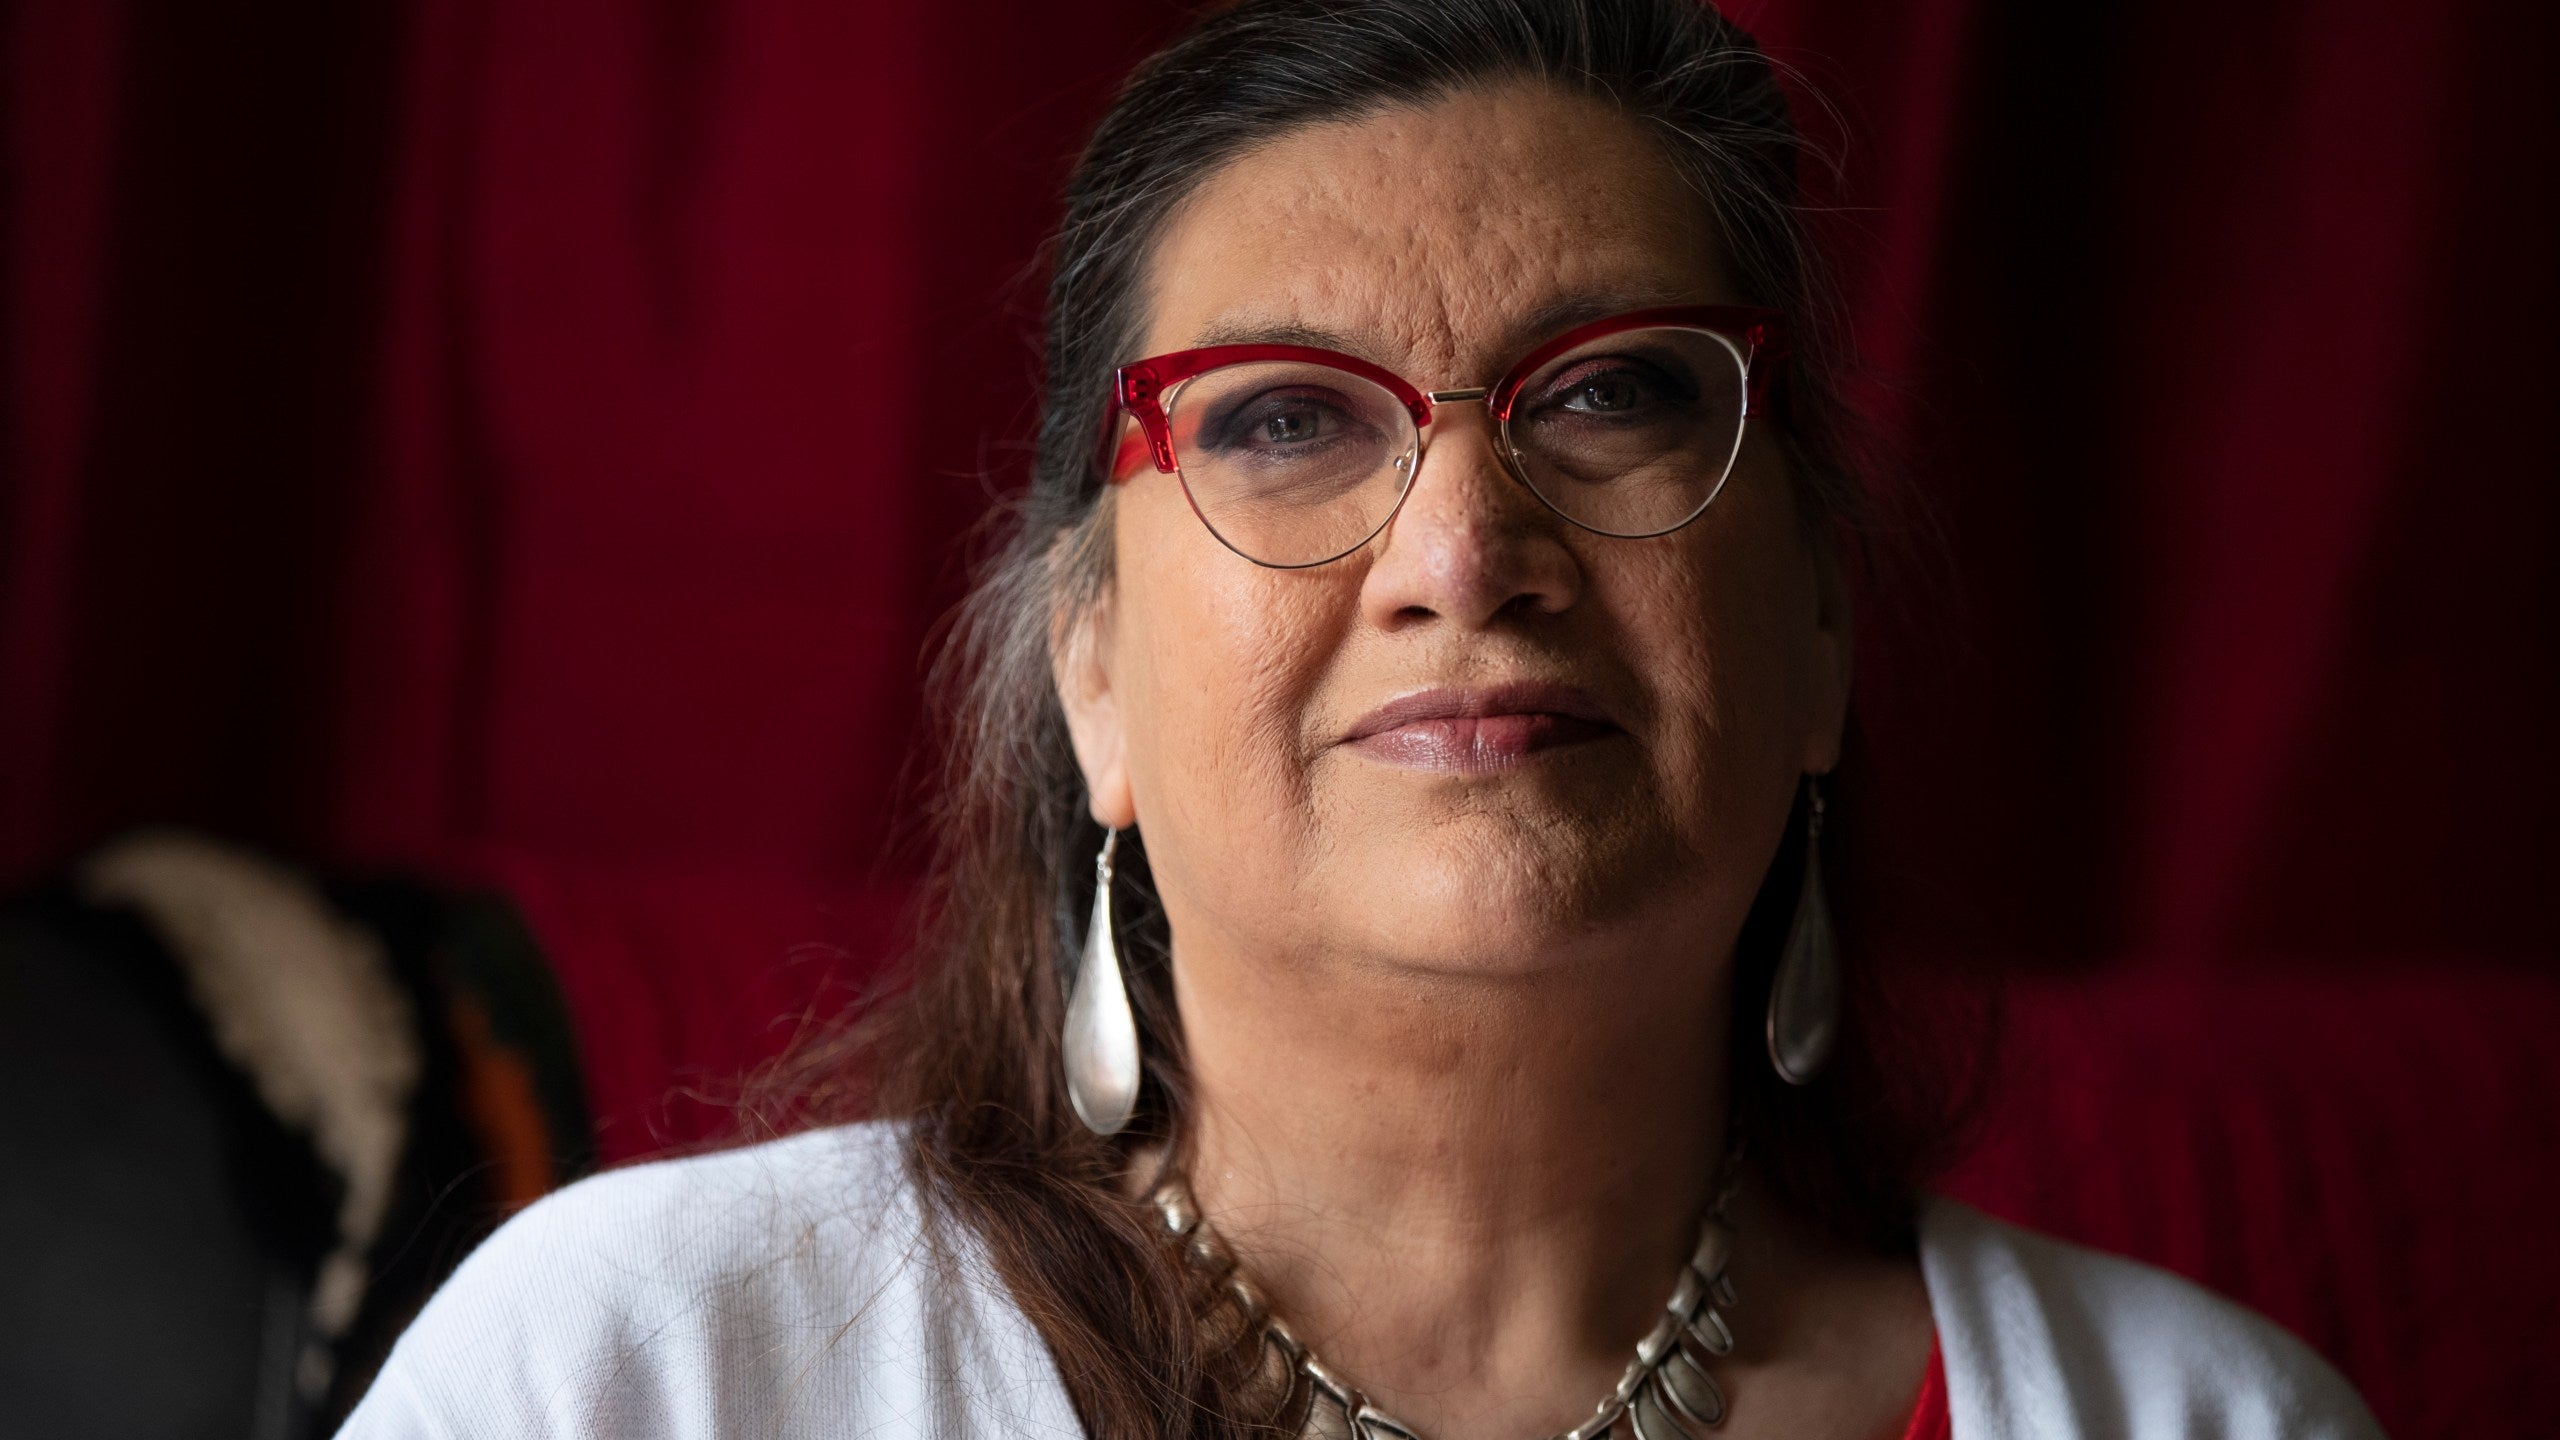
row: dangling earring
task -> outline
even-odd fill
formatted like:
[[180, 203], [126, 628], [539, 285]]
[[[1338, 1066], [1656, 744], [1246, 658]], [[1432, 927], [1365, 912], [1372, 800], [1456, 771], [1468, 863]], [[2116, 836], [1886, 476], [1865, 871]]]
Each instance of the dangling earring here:
[[1842, 977], [1836, 936], [1823, 884], [1819, 844], [1826, 809], [1818, 776], [1807, 776], [1808, 812], [1803, 877], [1795, 912], [1772, 983], [1767, 1016], [1767, 1047], [1775, 1071], [1787, 1083], [1801, 1086], [1815, 1079], [1829, 1058], [1837, 1037]]
[[1116, 942], [1111, 903], [1118, 830], [1109, 831], [1097, 857], [1095, 894], [1080, 963], [1070, 993], [1063, 1034], [1064, 1065], [1070, 1101], [1081, 1121], [1098, 1136], [1110, 1136], [1123, 1129], [1133, 1114], [1140, 1081], [1139, 1040]]

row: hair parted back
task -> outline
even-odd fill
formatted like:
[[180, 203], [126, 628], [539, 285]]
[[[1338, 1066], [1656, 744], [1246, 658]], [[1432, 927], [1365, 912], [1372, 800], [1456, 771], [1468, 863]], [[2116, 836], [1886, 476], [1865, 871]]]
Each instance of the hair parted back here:
[[[1072, 174], [1048, 292], [1045, 385], [1034, 472], [935, 667], [934, 688], [947, 729], [933, 817], [937, 851], [926, 923], [907, 989], [860, 1027], [806, 1049], [794, 1067], [805, 1118], [897, 1117], [909, 1124], [911, 1169], [946, 1260], [977, 1246], [1041, 1334], [1088, 1432], [1102, 1438], [1293, 1433], [1306, 1397], [1266, 1365], [1258, 1330], [1221, 1279], [1185, 1264], [1123, 1178], [1133, 1149], [1180, 1139], [1187, 1096], [1165, 930], [1138, 835], [1123, 838], [1116, 904], [1148, 1071], [1135, 1123], [1107, 1141], [1081, 1127], [1065, 1094], [1058, 1037], [1099, 844], [1051, 677], [1056, 618], [1106, 597], [1112, 582], [1111, 501], [1097, 453], [1114, 367], [1136, 356], [1149, 260], [1169, 214], [1212, 173], [1252, 147], [1297, 128], [1429, 100], [1471, 86], [1531, 79], [1608, 101], [1642, 123], [1702, 200], [1743, 301], [1785, 311], [1794, 339], [1786, 449], [1808, 522], [1838, 533], [1859, 527], [1863, 502], [1795, 197], [1799, 142], [1771, 66], [1748, 36], [1699, 0], [1250, 0], [1214, 11], [1131, 75]], [[1740, 941], [1732, 1103], [1757, 1164], [1793, 1201], [1847, 1231], [1886, 1244], [1906, 1243], [1913, 1190], [1942, 1126], [1891, 1089], [1855, 964], [1841, 1050], [1823, 1081], [1799, 1091], [1778, 1083], [1763, 1059], [1757, 1026], [1800, 866], [1801, 836], [1792, 831]]]

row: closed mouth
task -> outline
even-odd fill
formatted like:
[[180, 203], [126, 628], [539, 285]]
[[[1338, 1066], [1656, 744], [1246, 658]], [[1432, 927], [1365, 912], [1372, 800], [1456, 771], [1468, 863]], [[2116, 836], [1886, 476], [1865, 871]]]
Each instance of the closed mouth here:
[[1484, 687], [1434, 688], [1408, 693], [1368, 713], [1352, 726], [1341, 741], [1387, 763], [1412, 768], [1476, 772], [1509, 768], [1536, 754], [1624, 733], [1612, 717], [1589, 693], [1566, 683], [1523, 681]]

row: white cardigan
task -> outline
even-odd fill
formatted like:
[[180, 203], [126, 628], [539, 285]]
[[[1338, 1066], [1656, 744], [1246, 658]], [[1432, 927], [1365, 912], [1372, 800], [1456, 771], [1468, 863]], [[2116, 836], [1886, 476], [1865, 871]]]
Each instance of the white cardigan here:
[[[706, 1440], [716, 1437], [1075, 1437], [1082, 1433], [1040, 1337], [978, 1256], [939, 1262], [926, 1243], [893, 1125], [823, 1130], [735, 1151], [621, 1169], [568, 1187], [520, 1213], [474, 1253], [421, 1313], [340, 1435], [358, 1440], [539, 1436]], [[2380, 1435], [2350, 1387], [2304, 1345], [2268, 1322], [2164, 1272], [2034, 1235], [1941, 1200], [1923, 1217], [1920, 1252], [1943, 1352], [1955, 1440], [2329, 1439]]]

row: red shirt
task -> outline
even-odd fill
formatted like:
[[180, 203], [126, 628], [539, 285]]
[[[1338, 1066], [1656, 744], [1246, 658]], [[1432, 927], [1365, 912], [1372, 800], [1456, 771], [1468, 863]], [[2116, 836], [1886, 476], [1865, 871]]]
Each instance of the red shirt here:
[[1924, 1379], [1903, 1435], [1903, 1440], [1950, 1440], [1951, 1427], [1942, 1354], [1933, 1333], [1932, 1349]]

